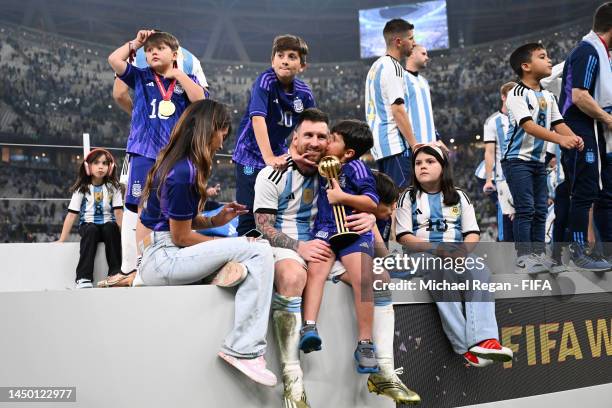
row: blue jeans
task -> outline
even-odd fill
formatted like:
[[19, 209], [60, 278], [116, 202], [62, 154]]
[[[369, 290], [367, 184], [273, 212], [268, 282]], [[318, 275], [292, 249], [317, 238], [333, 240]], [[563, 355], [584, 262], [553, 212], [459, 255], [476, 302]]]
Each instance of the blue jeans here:
[[234, 327], [225, 339], [222, 349], [225, 353], [240, 358], [254, 358], [264, 354], [266, 346], [266, 336], [272, 297], [274, 273], [274, 262], [271, 247], [265, 239], [250, 243], [245, 237], [220, 239], [182, 248], [173, 244], [170, 232], [153, 232], [152, 243], [144, 251], [139, 275], [147, 286], [182, 285], [196, 282], [214, 273], [229, 261], [241, 262], [248, 268], [248, 275], [238, 288], [235, 299], [235, 310]]
[[[483, 264], [484, 268], [477, 268], [467, 269], [462, 273], [458, 273], [453, 269], [441, 269], [436, 266], [425, 268], [422, 267], [415, 271], [416, 276], [420, 276], [426, 281], [448, 282], [461, 283], [466, 281], [469, 285], [469, 289], [461, 292], [455, 291], [434, 291], [430, 292], [436, 303], [441, 319], [443, 329], [455, 353], [464, 354], [471, 347], [487, 339], [499, 339], [495, 310], [495, 303], [493, 293], [486, 291], [472, 289], [475, 281], [490, 283], [490, 270]], [[432, 266], [434, 259], [439, 258], [429, 253], [412, 254], [413, 258], [422, 257], [430, 262], [429, 266]], [[472, 255], [467, 255], [464, 259], [473, 259]]]
[[544, 163], [532, 161], [525, 161], [518, 159], [510, 159], [502, 162], [502, 168], [512, 195], [515, 208], [515, 217], [513, 221], [513, 232], [518, 256], [534, 253], [543, 253], [545, 249], [545, 227], [547, 215], [547, 177]]

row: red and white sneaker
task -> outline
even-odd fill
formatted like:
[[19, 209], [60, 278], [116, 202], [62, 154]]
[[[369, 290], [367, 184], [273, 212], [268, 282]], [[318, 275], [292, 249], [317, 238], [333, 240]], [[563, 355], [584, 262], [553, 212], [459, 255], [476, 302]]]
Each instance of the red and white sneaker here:
[[469, 365], [480, 368], [493, 364], [493, 361], [488, 359], [481, 358], [475, 355], [468, 351], [462, 355]]
[[277, 383], [277, 379], [274, 373], [266, 368], [266, 362], [263, 356], [261, 356], [252, 359], [238, 358], [228, 355], [222, 351], [217, 354], [228, 363], [256, 382], [268, 386], [275, 386]]
[[504, 347], [500, 344], [498, 340], [494, 339], [488, 339], [483, 341], [477, 345], [470, 348], [469, 351], [473, 354], [478, 357], [491, 360], [498, 362], [504, 362], [511, 361], [513, 357], [513, 353], [511, 349]]

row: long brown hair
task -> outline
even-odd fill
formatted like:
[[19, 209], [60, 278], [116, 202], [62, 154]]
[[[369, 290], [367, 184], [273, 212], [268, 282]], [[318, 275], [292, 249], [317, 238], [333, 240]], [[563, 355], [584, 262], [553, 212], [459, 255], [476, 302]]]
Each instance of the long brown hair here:
[[[211, 143], [216, 132], [228, 129], [227, 135], [231, 132], [231, 119], [229, 111], [226, 105], [212, 100], [202, 100], [190, 104], [180, 117], [171, 134], [168, 145], [160, 151], [153, 167], [149, 172], [139, 205], [143, 206], [153, 189], [153, 184], [160, 186], [164, 184], [169, 173], [175, 164], [186, 157], [193, 163], [196, 169], [196, 188], [200, 198], [197, 211], [202, 211], [206, 198], [207, 181], [211, 173], [214, 153], [211, 149]], [[157, 186], [157, 197], [160, 197], [160, 190]]]
[[[77, 178], [75, 182], [70, 188], [70, 192], [80, 192], [86, 195], [89, 191], [89, 187], [92, 183], [92, 176], [87, 174], [85, 167], [85, 160], [90, 167], [100, 156], [104, 156], [109, 165], [115, 162], [114, 158], [109, 151], [101, 149], [94, 149], [80, 165]], [[105, 175], [103, 179], [103, 184], [111, 184], [115, 189], [120, 189], [120, 185], [117, 176], [117, 171], [116, 166], [114, 166], [110, 174]]]

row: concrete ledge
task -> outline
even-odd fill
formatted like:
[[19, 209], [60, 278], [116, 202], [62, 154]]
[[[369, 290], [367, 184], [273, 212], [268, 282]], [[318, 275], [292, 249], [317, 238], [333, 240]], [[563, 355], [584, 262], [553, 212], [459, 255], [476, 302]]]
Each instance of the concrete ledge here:
[[[3, 323], [3, 334], [0, 338], [3, 368], [0, 372], [0, 384], [8, 386], [77, 386], [77, 403], [66, 404], [72, 407], [94, 408], [145, 407], [281, 407], [282, 384], [272, 388], [256, 384], [218, 358], [216, 354], [233, 321], [233, 291], [210, 286], [186, 286], [182, 287], [159, 287], [48, 291], [3, 293], [0, 297], [0, 319]], [[301, 357], [305, 374], [308, 397], [313, 407], [394, 407], [391, 400], [368, 393], [366, 386], [367, 376], [356, 373], [352, 356], [356, 337], [351, 292], [346, 286], [328, 284], [319, 326], [324, 340], [324, 350]], [[280, 370], [272, 333], [269, 329], [267, 359], [269, 367], [278, 375]], [[36, 406], [57, 407], [61, 405], [36, 403]]]

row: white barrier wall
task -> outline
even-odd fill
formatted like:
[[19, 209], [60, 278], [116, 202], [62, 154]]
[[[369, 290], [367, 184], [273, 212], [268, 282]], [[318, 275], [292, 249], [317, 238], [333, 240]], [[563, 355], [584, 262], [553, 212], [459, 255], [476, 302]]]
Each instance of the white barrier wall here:
[[[71, 386], [77, 389], [77, 403], [21, 403], [19, 407], [82, 407], [87, 408], [154, 407], [280, 407], [282, 384], [270, 388], [256, 384], [219, 359], [216, 354], [224, 336], [231, 327], [233, 316], [233, 291], [212, 286], [162, 287], [64, 290], [73, 286], [75, 266], [78, 261], [78, 243], [61, 244], [0, 244], [0, 319], [3, 329], [0, 338], [0, 386]], [[352, 356], [356, 334], [350, 289], [346, 286], [327, 284], [319, 327], [324, 340], [324, 351], [301, 356], [306, 382], [306, 388], [312, 407], [393, 407], [391, 400], [368, 393], [366, 386], [367, 376], [356, 373]], [[546, 406], [569, 407], [579, 401], [586, 407], [608, 407], [612, 396], [612, 384], [487, 404], [486, 407], [513, 407], [526, 408]], [[279, 376], [279, 368], [273, 336], [269, 329], [268, 366]], [[98, 250], [95, 279], [103, 278], [107, 272], [103, 250]], [[569, 277], [578, 286], [593, 282], [593, 276]], [[598, 279], [608, 281], [603, 274]]]

